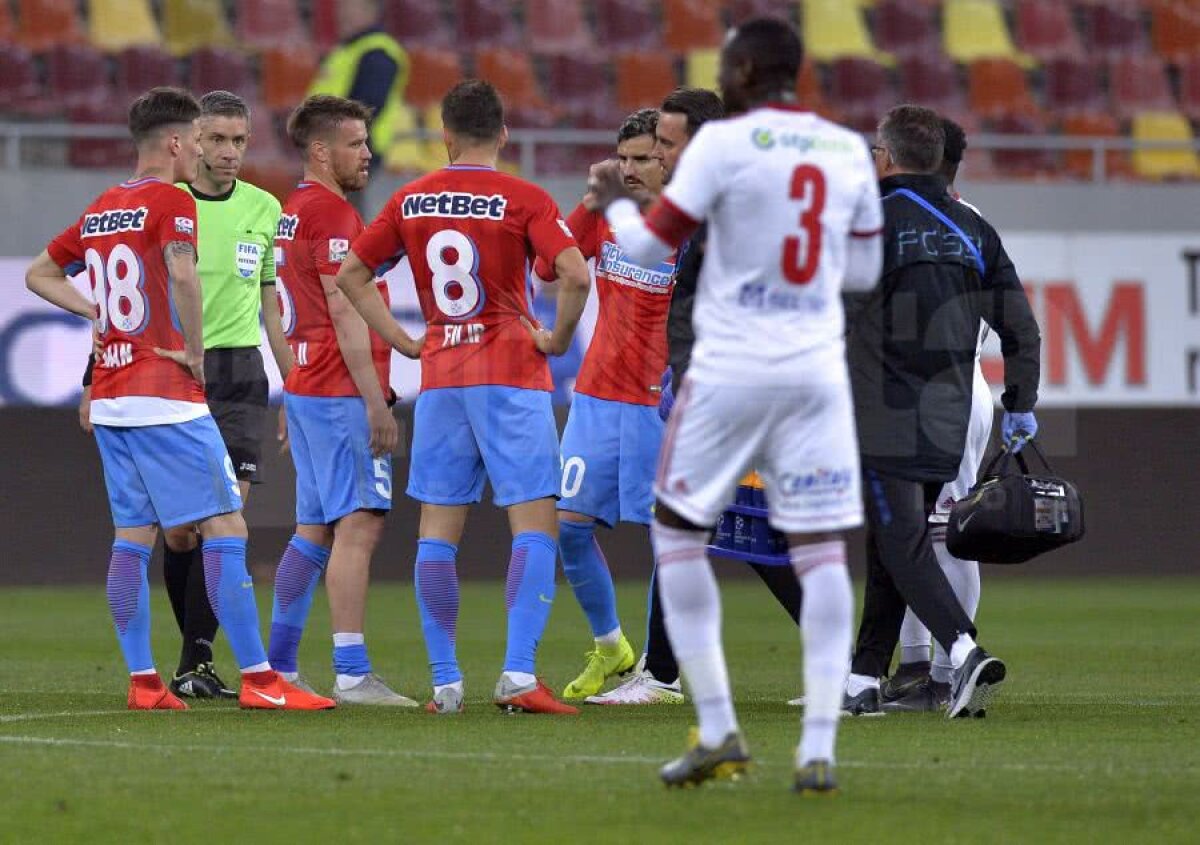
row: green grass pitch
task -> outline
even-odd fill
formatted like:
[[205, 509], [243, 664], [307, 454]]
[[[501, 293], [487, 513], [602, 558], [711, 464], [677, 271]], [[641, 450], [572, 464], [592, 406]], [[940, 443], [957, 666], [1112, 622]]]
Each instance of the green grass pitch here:
[[[243, 713], [226, 703], [201, 703], [186, 713], [124, 713], [125, 679], [101, 588], [0, 590], [0, 842], [651, 842], [1029, 842], [1197, 842], [1200, 817], [1200, 580], [986, 580], [980, 639], [1009, 664], [1009, 683], [987, 719], [950, 722], [930, 714], [843, 721], [839, 745], [841, 794], [831, 799], [797, 798], [788, 789], [800, 713], [783, 702], [799, 693], [799, 644], [795, 630], [757, 581], [725, 581], [725, 640], [741, 721], [757, 763], [748, 779], [669, 793], [658, 784], [655, 767], [682, 749], [693, 708], [586, 708], [577, 719], [503, 715], [488, 702], [503, 653], [503, 586], [497, 582], [464, 584], [459, 649], [467, 681], [468, 710], [461, 718], [346, 708], [326, 713]], [[371, 594], [368, 639], [376, 669], [404, 692], [425, 698], [428, 682], [414, 601], [408, 586], [382, 585]], [[587, 625], [562, 584], [538, 668], [555, 689], [570, 679], [588, 645]], [[301, 664], [319, 687], [330, 683], [328, 620], [323, 597], [317, 600]], [[156, 654], [162, 671], [173, 669], [178, 644], [165, 595], [153, 594]], [[644, 589], [631, 583], [619, 589], [623, 619], [640, 647]], [[231, 681], [236, 674], [222, 640], [217, 663]], [[269, 594], [259, 591], [260, 613], [269, 610]]]

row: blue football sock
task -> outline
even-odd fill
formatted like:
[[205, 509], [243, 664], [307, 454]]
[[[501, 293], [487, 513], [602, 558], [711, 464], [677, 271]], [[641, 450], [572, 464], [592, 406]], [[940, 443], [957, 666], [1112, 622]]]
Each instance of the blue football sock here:
[[228, 640], [238, 666], [242, 669], [266, 663], [267, 657], [261, 638], [253, 584], [246, 567], [246, 539], [225, 537], [205, 540], [202, 545], [206, 587], [210, 604]]
[[607, 563], [595, 537], [595, 523], [576, 522], [563, 520], [559, 522], [560, 532], [560, 548], [565, 576], [589, 622], [593, 635], [598, 638], [619, 628], [614, 585]]
[[121, 650], [131, 673], [152, 669], [154, 664], [151, 653], [149, 594], [147, 571], [151, 550], [143, 545], [119, 539], [113, 543], [107, 580], [107, 596]]
[[550, 536], [539, 532], [524, 532], [514, 537], [506, 585], [506, 603], [508, 610], [507, 646], [504, 667], [505, 671], [534, 673], [537, 647], [548, 620], [554, 597], [557, 544]]
[[414, 573], [414, 586], [434, 686], [457, 682], [462, 679], [456, 656], [456, 632], [459, 609], [459, 588], [456, 570], [457, 546], [438, 539], [424, 539], [419, 541]]
[[333, 665], [336, 675], [364, 676], [370, 673], [372, 669], [365, 642], [343, 645], [337, 645], [336, 640], [339, 635], [335, 635], [335, 645], [333, 649]]
[[310, 542], [297, 535], [293, 535], [282, 557], [276, 572], [268, 659], [275, 670], [285, 672], [296, 672], [298, 650], [319, 579], [328, 564], [330, 549]]

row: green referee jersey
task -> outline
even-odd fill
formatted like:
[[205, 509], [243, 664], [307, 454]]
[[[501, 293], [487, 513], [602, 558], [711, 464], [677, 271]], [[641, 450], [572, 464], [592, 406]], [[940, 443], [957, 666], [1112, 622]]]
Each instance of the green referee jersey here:
[[271, 194], [239, 179], [227, 193], [216, 196], [206, 195], [187, 185], [178, 185], [192, 193], [196, 200], [198, 272], [202, 284], [204, 343], [206, 349], [260, 346], [261, 286], [275, 283], [274, 239], [281, 210], [280, 204]]

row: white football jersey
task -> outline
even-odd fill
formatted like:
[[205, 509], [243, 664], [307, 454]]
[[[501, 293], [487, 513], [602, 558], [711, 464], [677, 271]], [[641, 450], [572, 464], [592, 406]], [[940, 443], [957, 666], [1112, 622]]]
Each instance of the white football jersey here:
[[884, 225], [875, 171], [867, 145], [859, 134], [808, 112], [784, 105], [758, 108], [738, 117], [705, 123], [687, 147], [663, 197], [694, 220], [708, 220], [707, 240], [693, 317], [696, 339], [689, 376], [698, 382], [762, 385], [845, 381], [844, 318], [841, 297], [849, 237], [875, 237]]

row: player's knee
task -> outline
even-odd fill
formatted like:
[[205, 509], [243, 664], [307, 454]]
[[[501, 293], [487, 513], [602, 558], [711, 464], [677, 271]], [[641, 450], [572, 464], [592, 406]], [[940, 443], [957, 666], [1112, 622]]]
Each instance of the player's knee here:
[[188, 552], [195, 548], [199, 542], [193, 524], [169, 528], [164, 530], [164, 541], [167, 547], [175, 552]]
[[373, 550], [381, 539], [384, 526], [384, 512], [372, 510], [359, 510], [347, 515], [337, 522], [334, 532], [340, 542], [369, 550]]
[[209, 518], [199, 525], [200, 534], [204, 539], [227, 538], [247, 539], [248, 535], [247, 527], [241, 512], [235, 511]]
[[660, 500], [655, 505], [655, 521], [665, 527], [689, 531], [705, 531], [709, 529], [704, 526], [697, 525], [678, 514]]

